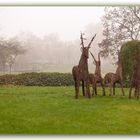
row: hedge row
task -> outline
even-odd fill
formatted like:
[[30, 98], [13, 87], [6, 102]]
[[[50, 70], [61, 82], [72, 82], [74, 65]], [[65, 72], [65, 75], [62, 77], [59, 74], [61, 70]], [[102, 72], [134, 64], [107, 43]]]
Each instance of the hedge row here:
[[[0, 78], [0, 85], [16, 85], [33, 86], [62, 86], [60, 85], [65, 86], [75, 85], [74, 84], [72, 74], [68, 73], [38, 73], [32, 72], [34, 73], [28, 73], [16, 74], [18, 75], [11, 74], [1, 75]], [[124, 87], [129, 87], [129, 82], [124, 81], [126, 82], [124, 82]], [[118, 87], [121, 85], [115, 85]]]
[[14, 75], [12, 74], [8, 75], [9, 74], [0, 76], [0, 84], [3, 85], [16, 85], [33, 86], [62, 86], [60, 85], [66, 86], [73, 85], [73, 79], [72, 74], [68, 73], [38, 73], [32, 72], [34, 73], [25, 73]]

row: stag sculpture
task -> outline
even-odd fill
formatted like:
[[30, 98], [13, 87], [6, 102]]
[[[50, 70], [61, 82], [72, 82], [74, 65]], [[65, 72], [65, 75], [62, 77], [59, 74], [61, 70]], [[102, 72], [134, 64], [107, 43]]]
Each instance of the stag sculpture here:
[[129, 97], [131, 100], [131, 94], [133, 86], [135, 89], [135, 97], [136, 95], [138, 100], [139, 99], [140, 91], [140, 72], [138, 60], [134, 57], [133, 61], [132, 65], [133, 63], [132, 67], [133, 73], [132, 74], [130, 88], [129, 93]]
[[92, 55], [94, 62], [93, 60], [93, 65], [94, 63], [96, 67], [95, 68], [95, 73], [93, 74], [89, 74], [90, 84], [92, 84], [93, 91], [92, 95], [94, 95], [94, 92], [96, 96], [97, 94], [97, 83], [100, 83], [102, 87], [103, 92], [103, 96], [105, 96], [105, 90], [103, 82], [103, 79], [101, 75], [101, 63], [100, 56], [101, 52], [98, 53], [98, 60], [96, 60], [94, 56], [90, 51], [91, 57]]
[[109, 84], [110, 88], [110, 94], [108, 95], [112, 96], [112, 88], [113, 90], [113, 95], [115, 95], [115, 84], [118, 83], [121, 85], [122, 95], [124, 96], [123, 84], [122, 79], [123, 79], [122, 76], [122, 65], [119, 57], [118, 65], [117, 69], [115, 73], [107, 73], [104, 78], [104, 81], [105, 85]]
[[[80, 38], [81, 39], [81, 43], [82, 47], [81, 46], [82, 52], [81, 57], [78, 65], [73, 67], [72, 72], [73, 77], [74, 81], [75, 89], [75, 97], [76, 99], [79, 98], [79, 91], [80, 81], [82, 81], [82, 88], [83, 96], [86, 96], [84, 95], [88, 96], [88, 98], [90, 98], [90, 94], [89, 81], [89, 76], [88, 65], [88, 61], [87, 63], [89, 56], [89, 49], [96, 35], [96, 34], [94, 35], [88, 45], [88, 46], [85, 47], [84, 44], [84, 40], [82, 32]], [[86, 86], [86, 93], [85, 95], [85, 90], [84, 85]]]

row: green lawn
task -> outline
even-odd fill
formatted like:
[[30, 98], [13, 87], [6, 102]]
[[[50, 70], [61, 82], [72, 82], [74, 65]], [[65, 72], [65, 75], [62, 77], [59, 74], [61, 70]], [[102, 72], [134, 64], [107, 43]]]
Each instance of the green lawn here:
[[116, 89], [116, 96], [111, 97], [107, 95], [106, 97], [101, 96], [101, 91], [99, 88], [99, 95], [90, 99], [86, 98], [81, 95], [78, 100], [74, 99], [74, 87], [1, 87], [0, 90], [0, 134], [110, 134], [108, 135], [115, 134], [140, 134], [140, 100], [135, 99], [137, 98], [128, 99], [128, 89], [125, 89], [127, 96], [123, 97], [120, 92], [120, 89]]

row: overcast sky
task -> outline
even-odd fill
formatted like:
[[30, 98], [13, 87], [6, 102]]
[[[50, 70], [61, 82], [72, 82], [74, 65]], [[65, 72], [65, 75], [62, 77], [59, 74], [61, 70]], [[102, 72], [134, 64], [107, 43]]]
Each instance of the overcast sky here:
[[22, 31], [27, 32], [31, 32], [40, 37], [42, 37], [46, 34], [53, 33], [58, 33], [61, 39], [68, 40], [74, 40], [78, 38], [79, 38], [79, 33], [84, 30], [87, 25], [100, 23], [102, 15], [104, 14], [104, 7], [99, 6], [97, 7], [94, 6], [90, 7], [70, 7], [66, 6], [60, 7], [55, 6], [51, 7], [47, 6], [45, 7], [0, 7], [0, 20], [1, 18], [0, 26], [0, 30], [1, 34], [7, 37], [10, 37], [15, 35]]

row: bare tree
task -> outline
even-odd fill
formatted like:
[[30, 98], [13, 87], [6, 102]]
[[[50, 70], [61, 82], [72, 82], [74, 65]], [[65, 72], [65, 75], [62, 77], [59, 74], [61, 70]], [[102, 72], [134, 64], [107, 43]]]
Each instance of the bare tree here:
[[103, 34], [104, 38], [100, 44], [99, 42], [99, 47], [101, 48], [104, 53], [103, 54], [104, 57], [106, 57], [110, 55], [116, 60], [116, 58], [118, 55], [118, 53], [122, 44], [126, 41], [131, 40], [136, 40], [140, 38], [140, 6], [124, 6], [122, 7], [106, 7], [105, 10], [105, 15], [103, 16], [102, 23], [104, 28], [103, 30]]
[[9, 66], [9, 71], [11, 75], [11, 73], [13, 64], [14, 64], [16, 59], [18, 55], [24, 54], [26, 52], [25, 48], [24, 50], [23, 48], [20, 43], [20, 42], [14, 39], [11, 39], [7, 42], [8, 50], [7, 62]]
[[5, 73], [6, 69], [7, 58], [8, 56], [8, 51], [7, 42], [2, 39], [0, 41], [0, 63], [3, 73]]
[[24, 53], [25, 51], [21, 46], [21, 45], [18, 41], [11, 39], [9, 40], [1, 40], [0, 43], [0, 63], [2, 67], [3, 73], [5, 73], [6, 67], [8, 64], [9, 68], [9, 70], [11, 74], [12, 67], [15, 62], [17, 56]]

